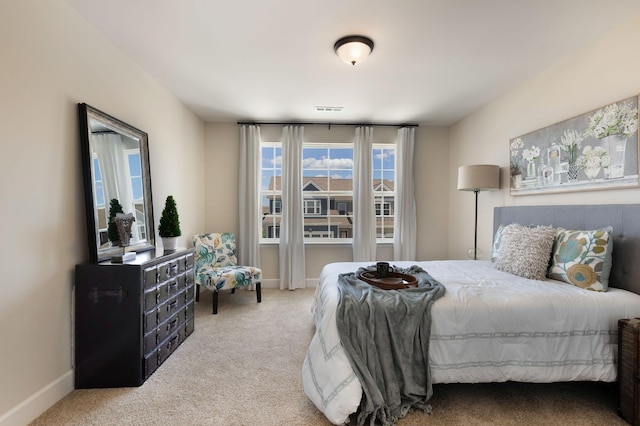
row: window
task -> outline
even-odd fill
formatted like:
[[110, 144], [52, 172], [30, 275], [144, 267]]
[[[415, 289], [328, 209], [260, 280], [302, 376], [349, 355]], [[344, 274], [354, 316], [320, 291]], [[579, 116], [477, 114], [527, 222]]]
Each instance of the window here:
[[262, 213], [262, 239], [270, 239], [277, 240], [280, 235], [280, 224], [282, 217], [282, 189], [281, 185], [282, 165], [282, 149], [280, 143], [263, 143], [261, 147], [261, 185], [260, 194]]
[[376, 202], [375, 205], [375, 215], [378, 216], [389, 216], [391, 213], [391, 203], [389, 202]]
[[[304, 232], [306, 240], [349, 239], [353, 237], [353, 144], [305, 143], [303, 147], [303, 200]], [[279, 236], [279, 228], [282, 217], [282, 190], [281, 186], [282, 168], [282, 152], [280, 143], [262, 142], [261, 191], [260, 196], [262, 208], [262, 240], [277, 240]], [[393, 211], [395, 168], [395, 145], [376, 145], [372, 151], [373, 177], [372, 185], [374, 189], [377, 239], [393, 238]]]
[[127, 158], [133, 202], [133, 208], [135, 219], [134, 225], [138, 228], [138, 238], [142, 240], [146, 239], [145, 210], [143, 195], [143, 184], [141, 160], [139, 149], [124, 150]]
[[100, 163], [95, 153], [92, 158], [94, 177], [93, 175], [94, 189], [94, 201], [96, 208], [97, 217], [96, 218], [96, 226], [98, 229], [98, 233], [101, 245], [108, 242], [108, 215], [105, 197], [104, 183], [103, 181]]
[[314, 199], [305, 199], [304, 202], [304, 215], [317, 215], [321, 214], [321, 204], [320, 200]]
[[330, 144], [308, 143], [303, 146], [303, 171], [304, 225], [306, 239], [317, 239], [352, 238], [352, 218], [339, 212], [337, 204], [341, 203], [345, 206], [344, 211], [348, 210], [347, 205], [353, 205], [353, 146], [349, 144]]
[[395, 188], [395, 146], [391, 147], [374, 146], [372, 154], [373, 158], [373, 169], [372, 171], [374, 191], [376, 224], [376, 235], [378, 239], [392, 239], [394, 230], [394, 210]]

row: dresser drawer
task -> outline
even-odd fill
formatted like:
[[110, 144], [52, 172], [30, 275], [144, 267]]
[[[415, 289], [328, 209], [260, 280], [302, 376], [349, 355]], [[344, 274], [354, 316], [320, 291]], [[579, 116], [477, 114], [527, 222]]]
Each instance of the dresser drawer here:
[[179, 268], [179, 261], [180, 259], [179, 258], [171, 261], [169, 267], [169, 271], [170, 277], [174, 277], [177, 276], [180, 271]]
[[159, 323], [159, 307], [155, 307], [144, 313], [143, 328], [144, 334], [156, 328]]
[[194, 329], [195, 320], [194, 317], [190, 317], [190, 319], [184, 324], [185, 332], [185, 338], [189, 336], [189, 335], [193, 333]]
[[144, 370], [143, 374], [145, 379], [146, 379], [157, 369], [159, 365], [159, 360], [158, 351], [157, 349], [144, 356]]
[[159, 342], [158, 335], [158, 330], [159, 329], [155, 328], [144, 335], [143, 352], [144, 354], [148, 354], [152, 350], [156, 350]]
[[185, 303], [187, 303], [193, 300], [194, 299], [195, 291], [195, 287], [194, 285], [190, 285], [185, 291]]
[[170, 263], [168, 262], [164, 262], [166, 263], [162, 263], [157, 266], [158, 270], [158, 282], [162, 282], [167, 280], [170, 276]]
[[192, 302], [182, 307], [182, 308], [166, 320], [147, 332], [144, 337], [144, 352], [145, 354], [154, 349], [156, 349], [157, 345], [173, 332], [179, 327], [184, 325], [187, 321], [193, 317], [194, 313], [194, 303]]
[[157, 287], [153, 287], [145, 290], [144, 295], [144, 310], [147, 311], [155, 307], [158, 303], [158, 298]]
[[158, 365], [162, 364], [177, 347], [183, 342], [186, 337], [184, 328], [179, 328], [162, 342], [161, 343], [158, 348]]
[[182, 258], [185, 260], [185, 270], [192, 268], [193, 269], [195, 256], [193, 252], [191, 252], [187, 254]]
[[181, 273], [176, 279], [178, 291], [180, 291], [186, 288], [187, 284], [187, 274], [185, 273]]
[[165, 282], [161, 282], [157, 285], [158, 299], [158, 304], [162, 304], [164, 302], [169, 299], [168, 285], [169, 281], [163, 281]]
[[187, 303], [187, 304], [180, 312], [180, 319], [181, 323], [185, 322], [189, 319], [194, 317], [194, 306], [195, 306], [193, 301], [191, 301]]
[[180, 297], [182, 293], [171, 298], [158, 307], [158, 324], [162, 323], [170, 317], [179, 311], [182, 306], [184, 306], [184, 299]]
[[173, 278], [168, 281], [166, 286], [167, 290], [167, 297], [170, 297], [175, 295], [181, 290], [179, 284], [178, 277], [174, 277], [176, 278]]
[[158, 338], [158, 342], [162, 342], [166, 338], [175, 331], [176, 331], [181, 323], [180, 315], [177, 312], [177, 314], [168, 319], [167, 321], [161, 324], [157, 329]]

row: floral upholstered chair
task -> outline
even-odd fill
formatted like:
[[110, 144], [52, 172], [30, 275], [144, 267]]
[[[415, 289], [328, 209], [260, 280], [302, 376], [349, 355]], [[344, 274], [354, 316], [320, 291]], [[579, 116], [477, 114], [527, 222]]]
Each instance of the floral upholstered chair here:
[[212, 233], [196, 235], [192, 238], [195, 249], [195, 281], [197, 285], [196, 290], [196, 301], [199, 301], [200, 286], [203, 286], [213, 292], [213, 314], [217, 314], [218, 300], [218, 291], [230, 289], [234, 293], [236, 288], [255, 285], [257, 303], [261, 303], [261, 290], [262, 270], [256, 267], [237, 265], [236, 242], [234, 233]]

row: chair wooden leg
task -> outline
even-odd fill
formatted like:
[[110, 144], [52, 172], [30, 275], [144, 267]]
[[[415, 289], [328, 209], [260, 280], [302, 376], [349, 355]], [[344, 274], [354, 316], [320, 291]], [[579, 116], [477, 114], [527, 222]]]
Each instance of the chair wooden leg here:
[[195, 301], [198, 302], [199, 302], [200, 296], [200, 285], [198, 284], [196, 284], [196, 288]]
[[218, 298], [219, 292], [214, 290], [212, 299], [213, 309], [213, 313], [214, 315], [217, 314], [218, 304]]
[[261, 282], [260, 284], [259, 282], [255, 284], [256, 290], [257, 303], [261, 303]]

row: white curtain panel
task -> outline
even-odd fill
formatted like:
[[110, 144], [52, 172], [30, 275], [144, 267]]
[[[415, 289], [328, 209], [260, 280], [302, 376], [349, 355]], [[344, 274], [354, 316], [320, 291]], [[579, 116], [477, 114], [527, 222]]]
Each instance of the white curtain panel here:
[[372, 161], [373, 127], [356, 127], [354, 145], [353, 212], [354, 216], [353, 233], [353, 261], [376, 261], [376, 233], [374, 195], [372, 183]]
[[260, 226], [261, 208], [259, 197], [261, 161], [260, 132], [259, 126], [253, 125], [241, 125], [240, 130], [240, 155], [238, 173], [239, 171], [239, 212], [240, 220], [237, 245], [238, 264], [243, 265], [260, 267], [260, 248], [259, 241], [261, 230]]
[[282, 136], [282, 219], [280, 228], [279, 249], [279, 264], [280, 288], [292, 290], [305, 287], [305, 259], [304, 236], [302, 177], [302, 155], [304, 126], [284, 126]]
[[396, 164], [396, 185], [394, 223], [394, 260], [416, 260], [416, 238], [417, 232], [415, 194], [414, 193], [413, 166], [415, 135], [415, 127], [406, 127], [398, 129], [397, 135]]

